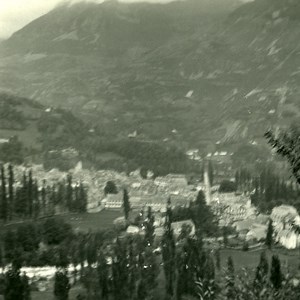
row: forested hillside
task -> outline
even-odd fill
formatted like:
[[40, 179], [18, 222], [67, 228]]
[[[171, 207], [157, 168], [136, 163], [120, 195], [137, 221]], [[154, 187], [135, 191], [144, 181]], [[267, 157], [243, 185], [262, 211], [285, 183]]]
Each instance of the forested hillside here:
[[146, 141], [138, 141], [127, 138], [117, 139], [102, 131], [100, 126], [93, 128], [66, 110], [49, 107], [45, 108], [40, 104], [26, 98], [22, 98], [3, 93], [0, 93], [0, 100], [0, 150], [0, 161], [16, 163], [43, 163], [47, 169], [58, 168], [65, 170], [72, 168], [81, 160], [86, 167], [114, 169], [128, 172], [141, 167], [153, 170], [156, 175], [163, 175], [171, 172], [200, 172], [200, 167], [192, 164], [180, 149], [156, 143], [150, 143]]

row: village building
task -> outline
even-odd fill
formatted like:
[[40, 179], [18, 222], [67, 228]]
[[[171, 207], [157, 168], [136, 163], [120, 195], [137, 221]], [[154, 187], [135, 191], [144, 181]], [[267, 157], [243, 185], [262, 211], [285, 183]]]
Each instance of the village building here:
[[199, 153], [199, 149], [191, 149], [187, 151], [186, 154], [187, 155], [189, 159], [197, 161], [202, 161], [201, 155]]
[[123, 203], [123, 193], [119, 193], [117, 194], [107, 194], [107, 196], [101, 201], [101, 205], [105, 208], [114, 209], [119, 209], [122, 207]]
[[248, 241], [252, 241], [253, 240], [259, 242], [266, 239], [267, 231], [268, 226], [266, 225], [260, 224], [254, 223], [256, 224], [253, 224], [251, 229], [249, 231], [246, 236], [246, 240]]
[[215, 214], [219, 217], [223, 224], [231, 224], [238, 221], [242, 221], [248, 218], [253, 218], [256, 213], [256, 209], [251, 205], [251, 201], [249, 197], [244, 195], [238, 195], [234, 193], [213, 193], [212, 196], [211, 207]]
[[163, 236], [164, 232], [164, 228], [162, 227], [156, 227], [154, 231], [154, 234], [156, 238], [159, 238]]
[[0, 138], [0, 144], [4, 144], [9, 143], [10, 140], [6, 138]]
[[276, 241], [286, 248], [289, 249], [294, 249], [300, 246], [300, 237], [299, 233], [295, 232], [294, 225], [300, 225], [300, 217], [297, 211], [293, 206], [286, 205], [283, 205], [273, 208], [272, 212], [270, 216], [273, 222], [274, 231], [275, 233], [275, 237]]
[[139, 234], [140, 231], [139, 227], [130, 225], [130, 226], [127, 227], [126, 233], [129, 234]]
[[283, 246], [288, 249], [295, 249], [300, 246], [300, 238], [299, 234], [292, 230], [288, 229], [282, 229], [276, 233], [276, 241]]
[[274, 229], [278, 231], [291, 228], [292, 224], [300, 225], [300, 219], [299, 215], [297, 211], [293, 206], [286, 205], [282, 205], [277, 207], [273, 208], [272, 212], [270, 216], [273, 222]]

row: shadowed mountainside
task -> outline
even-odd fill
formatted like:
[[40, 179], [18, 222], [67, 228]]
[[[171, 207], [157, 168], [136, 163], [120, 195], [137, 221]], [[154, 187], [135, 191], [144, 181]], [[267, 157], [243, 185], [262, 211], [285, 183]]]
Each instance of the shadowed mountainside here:
[[300, 15], [297, 1], [262, 0], [244, 4], [233, 0], [196, 1], [190, 0], [185, 2], [175, 2], [168, 4], [127, 4], [110, 1], [102, 4], [82, 3], [70, 6], [60, 6], [26, 26], [2, 44], [0, 60], [0, 88], [21, 95], [25, 95], [45, 104], [69, 109], [92, 125], [101, 128], [103, 135], [120, 139], [137, 130], [137, 138], [146, 141], [164, 141], [184, 148], [212, 144], [218, 141], [241, 143], [260, 139], [264, 131], [271, 126], [282, 126], [299, 116], [299, 49]]

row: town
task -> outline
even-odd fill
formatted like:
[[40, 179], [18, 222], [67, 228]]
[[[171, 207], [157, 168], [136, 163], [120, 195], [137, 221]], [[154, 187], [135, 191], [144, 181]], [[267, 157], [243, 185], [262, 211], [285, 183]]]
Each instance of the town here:
[[[41, 187], [45, 181], [48, 186], [52, 186], [60, 182], [67, 182], [67, 176], [71, 174], [73, 187], [83, 184], [87, 192], [86, 212], [92, 214], [108, 211], [121, 211], [123, 206], [123, 191], [127, 190], [133, 216], [142, 211], [146, 212], [150, 206], [156, 218], [155, 224], [159, 227], [164, 226], [162, 220], [166, 210], [166, 203], [169, 198], [173, 209], [177, 207], [188, 207], [196, 198], [199, 191], [204, 191], [207, 204], [211, 209], [217, 219], [219, 228], [230, 227], [234, 230], [233, 239], [238, 239], [240, 244], [246, 242], [252, 245], [263, 242], [266, 238], [269, 220], [272, 220], [274, 228], [274, 240], [287, 249], [294, 249], [300, 247], [300, 234], [295, 230], [295, 226], [300, 226], [300, 217], [296, 208], [290, 205], [280, 205], [273, 208], [269, 214], [262, 213], [251, 201], [251, 194], [255, 192], [245, 191], [224, 192], [220, 190], [220, 184], [226, 180], [236, 184], [231, 165], [230, 154], [225, 151], [221, 151], [206, 155], [206, 163], [213, 163], [215, 167], [215, 174], [217, 178], [212, 186], [211, 185], [207, 167], [203, 176], [192, 180], [186, 174], [171, 174], [154, 178], [152, 171], [148, 170], [146, 178], [142, 177], [139, 169], [128, 174], [110, 170], [92, 170], [84, 169], [80, 160], [75, 167], [68, 172], [62, 172], [57, 169], [46, 171], [42, 165], [20, 166], [14, 166], [16, 186], [21, 185], [24, 172], [31, 170]], [[202, 160], [197, 149], [193, 149], [186, 152], [186, 156], [200, 164]], [[130, 226], [127, 231], [138, 233], [143, 229]], [[57, 209], [55, 214], [67, 214], [67, 210]], [[105, 190], [107, 185], [113, 185], [112, 189]], [[157, 228], [157, 232], [161, 232], [161, 228]], [[186, 220], [189, 224], [192, 220]], [[8, 164], [3, 167], [8, 168]]]

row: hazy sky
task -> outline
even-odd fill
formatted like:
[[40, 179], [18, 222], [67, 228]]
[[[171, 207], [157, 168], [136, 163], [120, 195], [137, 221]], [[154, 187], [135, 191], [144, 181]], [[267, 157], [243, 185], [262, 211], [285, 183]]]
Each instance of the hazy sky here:
[[[63, 0], [0, 0], [0, 38], [4, 38], [9, 37], [12, 33], [21, 28], [28, 23], [38, 17], [46, 13], [55, 7], [59, 3]], [[119, 0], [125, 2], [169, 2], [173, 0]], [[103, 0], [88, 0], [95, 2], [103, 2]]]

